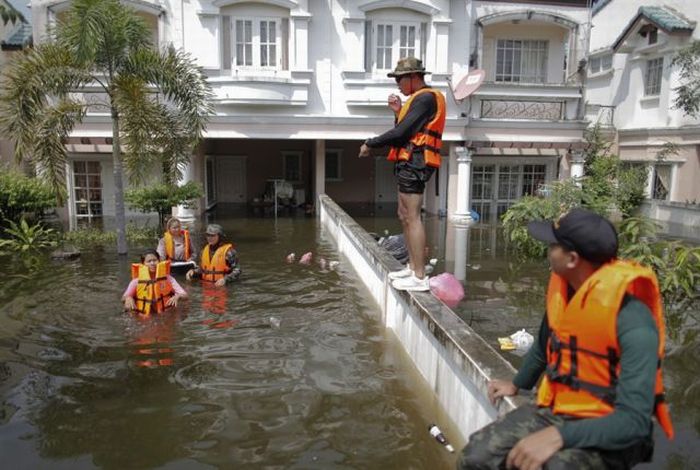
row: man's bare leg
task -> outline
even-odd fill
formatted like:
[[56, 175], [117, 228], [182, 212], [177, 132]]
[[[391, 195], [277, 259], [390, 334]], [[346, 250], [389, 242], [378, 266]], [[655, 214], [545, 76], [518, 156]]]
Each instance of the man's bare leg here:
[[425, 238], [425, 233], [421, 218], [421, 210], [423, 198], [423, 194], [412, 194], [399, 192], [399, 217], [403, 227], [403, 231], [409, 253], [410, 262], [410, 266], [414, 273], [416, 278], [421, 279], [424, 277]]

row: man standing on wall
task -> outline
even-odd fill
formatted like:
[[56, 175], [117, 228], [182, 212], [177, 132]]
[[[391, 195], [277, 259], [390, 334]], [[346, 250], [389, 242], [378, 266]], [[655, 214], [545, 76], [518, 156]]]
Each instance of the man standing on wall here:
[[546, 297], [546, 314], [540, 326], [539, 337], [528, 353], [518, 373], [512, 381], [492, 380], [487, 387], [491, 401], [534, 387], [542, 374], [536, 404], [526, 404], [471, 435], [457, 465], [460, 470], [473, 470], [497, 468], [538, 469], [627, 469], [638, 463], [649, 461], [653, 450], [652, 421], [653, 416], [669, 438], [673, 438], [673, 429], [664, 396], [661, 368], [664, 355], [664, 320], [658, 282], [652, 270], [635, 263], [617, 259], [618, 240], [616, 231], [610, 222], [599, 215], [583, 209], [574, 209], [553, 223], [543, 221], [531, 222], [527, 229], [532, 237], [549, 244], [548, 257], [552, 272]]
[[440, 163], [440, 151], [446, 115], [445, 97], [441, 92], [426, 85], [424, 79], [426, 72], [421, 60], [411, 57], [399, 59], [395, 70], [387, 75], [394, 78], [402, 94], [409, 97], [408, 101], [402, 105], [400, 97], [394, 94], [389, 96], [388, 105], [395, 114], [396, 123], [394, 128], [377, 137], [369, 139], [362, 145], [358, 156], [361, 158], [370, 156], [370, 149], [390, 146], [388, 159], [395, 162], [394, 172], [398, 181], [398, 217], [402, 224], [404, 236], [407, 242], [409, 254], [409, 264], [401, 270], [389, 274], [393, 287], [400, 290], [425, 291], [429, 289], [428, 278], [424, 273], [425, 259], [425, 232], [421, 218], [421, 211], [425, 186]]

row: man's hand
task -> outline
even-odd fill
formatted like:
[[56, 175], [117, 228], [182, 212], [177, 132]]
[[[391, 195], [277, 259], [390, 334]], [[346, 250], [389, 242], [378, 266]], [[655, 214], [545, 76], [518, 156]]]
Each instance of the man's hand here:
[[226, 284], [226, 280], [225, 278], [221, 278], [215, 282], [215, 286], [220, 287], [224, 287]]
[[388, 96], [388, 105], [391, 110], [395, 113], [398, 114], [400, 111], [402, 104], [401, 99], [398, 95], [392, 94]]
[[553, 426], [549, 426], [522, 439], [512, 448], [507, 457], [506, 462], [506, 468], [516, 468], [520, 470], [534, 470], [539, 469], [559, 450], [563, 447], [563, 440], [558, 430]]
[[194, 269], [191, 269], [187, 271], [186, 276], [186, 280], [190, 281], [191, 280], [192, 280], [194, 273], [195, 272]]
[[361, 158], [370, 156], [370, 149], [367, 145], [363, 143], [360, 149], [358, 156], [358, 158]]
[[502, 397], [512, 396], [517, 395], [518, 389], [512, 382], [500, 380], [496, 380], [489, 381], [488, 386], [488, 395], [490, 400], [492, 404], [495, 404], [498, 398], [499, 399]]

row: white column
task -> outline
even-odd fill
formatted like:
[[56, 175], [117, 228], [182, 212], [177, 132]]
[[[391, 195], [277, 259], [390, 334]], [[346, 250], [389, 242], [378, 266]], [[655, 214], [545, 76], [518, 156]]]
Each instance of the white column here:
[[472, 161], [471, 150], [464, 147], [459, 146], [453, 148], [456, 155], [457, 169], [457, 198], [456, 211], [452, 214], [451, 219], [460, 222], [467, 223], [472, 220], [470, 206], [471, 186], [470, 182], [471, 172], [471, 165]]
[[[180, 205], [173, 208], [172, 215], [184, 222], [192, 222], [195, 220], [196, 212], [196, 208], [187, 208], [182, 205]], [[179, 187], [191, 181], [194, 181], [195, 175], [195, 168], [194, 168], [197, 157], [196, 155], [192, 155], [190, 161], [182, 172], [182, 175], [178, 182]]]
[[578, 185], [582, 184], [581, 183], [581, 179], [584, 175], [584, 164], [585, 160], [583, 150], [572, 150], [570, 156], [570, 172], [571, 178], [575, 180]]
[[458, 280], [463, 281], [466, 279], [466, 274], [469, 251], [469, 236], [470, 230], [468, 224], [455, 223], [454, 228], [454, 250], [455, 256], [454, 275]]
[[326, 151], [325, 140], [319, 139], [315, 141], [314, 154], [315, 152], [315, 169], [314, 173], [315, 177], [314, 192], [314, 204], [318, 209], [318, 196], [325, 193], [325, 178], [326, 174], [325, 167], [325, 155]]

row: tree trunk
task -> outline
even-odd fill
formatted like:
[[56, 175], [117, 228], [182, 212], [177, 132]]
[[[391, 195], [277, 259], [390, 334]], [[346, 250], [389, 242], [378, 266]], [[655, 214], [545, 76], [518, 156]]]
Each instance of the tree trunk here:
[[113, 127], [112, 145], [113, 163], [114, 192], [115, 204], [115, 223], [117, 235], [117, 254], [122, 255], [127, 254], [126, 225], [123, 178], [123, 171], [120, 144], [119, 135], [119, 116], [116, 108], [113, 105], [111, 111]]

